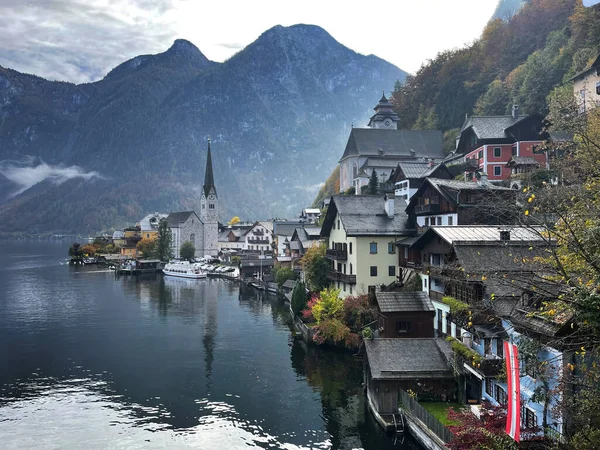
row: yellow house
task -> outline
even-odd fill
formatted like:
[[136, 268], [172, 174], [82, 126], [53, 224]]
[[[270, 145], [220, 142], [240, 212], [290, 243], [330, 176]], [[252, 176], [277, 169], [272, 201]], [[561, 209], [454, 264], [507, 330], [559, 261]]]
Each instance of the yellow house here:
[[587, 68], [570, 79], [573, 83], [574, 93], [579, 106], [579, 112], [584, 113], [600, 105], [600, 53]]
[[167, 218], [168, 214], [164, 214], [156, 212], [155, 213], [149, 214], [142, 218], [139, 223], [140, 229], [140, 234], [141, 238], [152, 239], [158, 237], [158, 230], [161, 220]]
[[403, 199], [395, 199], [393, 193], [385, 196], [371, 196], [341, 195], [332, 197], [320, 234], [327, 239], [327, 256], [332, 262], [327, 275], [333, 287], [340, 289], [342, 298], [352, 295], [361, 295], [374, 292], [377, 286], [389, 285], [397, 281], [398, 267], [398, 257], [395, 242], [398, 237], [411, 235], [407, 228], [408, 217], [404, 211], [406, 204]]

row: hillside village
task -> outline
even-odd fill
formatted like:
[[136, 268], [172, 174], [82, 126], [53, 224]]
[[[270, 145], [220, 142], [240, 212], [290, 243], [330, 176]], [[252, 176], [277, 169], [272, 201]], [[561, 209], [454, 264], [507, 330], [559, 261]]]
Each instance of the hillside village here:
[[[456, 149], [444, 157], [441, 132], [398, 129], [398, 116], [384, 93], [377, 104], [366, 128], [352, 128], [340, 160], [340, 193], [325, 200], [320, 208], [305, 208], [295, 219], [217, 224], [218, 201], [209, 147], [200, 214], [193, 211], [149, 214], [133, 227], [114, 234], [113, 241], [124, 258], [141, 257], [138, 241], [156, 238], [159, 223], [165, 220], [172, 236], [172, 256], [177, 258], [183, 241], [194, 243], [196, 255], [208, 255], [239, 267], [241, 281], [254, 281], [256, 287], [277, 281], [298, 315], [296, 319], [310, 341], [358, 349], [365, 357], [365, 387], [370, 410], [386, 430], [398, 428], [398, 404], [404, 404], [409, 429], [431, 448], [444, 448], [457, 438], [413, 400], [449, 402], [467, 407], [477, 418], [494, 407], [508, 408], [518, 424], [510, 433], [511, 439], [543, 438], [556, 443], [572, 432], [572, 418], [559, 414], [575, 367], [582, 363], [581, 327], [571, 310], [555, 311], [557, 301], [573, 289], [556, 276], [551, 255], [557, 255], [564, 244], [559, 216], [551, 213], [547, 204], [533, 207], [538, 196], [573, 183], [556, 171], [567, 159], [575, 136], [567, 130], [548, 129], [543, 114], [520, 114], [517, 104], [507, 116], [467, 116], [456, 138]], [[340, 335], [324, 337], [324, 320], [315, 322], [310, 308], [330, 294], [346, 304], [362, 297], [372, 311], [372, 320]], [[600, 94], [600, 56], [584, 71], [574, 77], [573, 105], [582, 120], [593, 122]], [[512, 368], [507, 367], [507, 352], [519, 352]], [[299, 309], [293, 304], [297, 295], [304, 299]], [[314, 270], [315, 257], [325, 261]], [[314, 295], [309, 303], [303, 286]]]

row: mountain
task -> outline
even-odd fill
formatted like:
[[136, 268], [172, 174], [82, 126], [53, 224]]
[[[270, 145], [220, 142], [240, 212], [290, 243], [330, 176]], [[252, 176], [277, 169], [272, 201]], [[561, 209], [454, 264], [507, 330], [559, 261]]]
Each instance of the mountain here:
[[497, 19], [505, 20], [509, 20], [513, 15], [517, 13], [520, 9], [528, 0], [499, 0], [498, 5], [492, 17], [492, 20]]
[[335, 41], [325, 30], [311, 25], [277, 26], [263, 33], [257, 40], [222, 64], [210, 61], [189, 41], [177, 40], [166, 52], [156, 55], [142, 55], [120, 64], [99, 82], [78, 85], [49, 81], [0, 67], [0, 233], [90, 232], [110, 229], [136, 221], [148, 212], [198, 208], [206, 153], [206, 142], [210, 136], [217, 188], [224, 222], [235, 214], [245, 219], [292, 216], [309, 204], [319, 184], [337, 162], [352, 124], [364, 124], [383, 89], [390, 90], [406, 73], [376, 56], [362, 56]]

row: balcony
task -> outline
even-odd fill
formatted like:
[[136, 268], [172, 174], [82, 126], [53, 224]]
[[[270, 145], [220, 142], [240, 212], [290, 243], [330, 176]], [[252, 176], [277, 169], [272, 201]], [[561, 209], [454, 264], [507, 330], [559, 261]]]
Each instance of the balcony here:
[[416, 205], [414, 210], [416, 215], [440, 214], [440, 205], [431, 203], [430, 204], [422, 205]]
[[356, 275], [347, 275], [340, 272], [334, 271], [328, 271], [327, 274], [327, 279], [333, 281], [337, 281], [347, 283], [353, 285], [357, 284], [356, 283]]
[[403, 267], [414, 269], [421, 269], [422, 265], [421, 261], [416, 261], [408, 260], [403, 263], [399, 264]]
[[247, 242], [250, 244], [256, 244], [269, 245], [270, 243], [268, 239], [249, 238], [248, 238]]
[[261, 236], [265, 234], [263, 230], [253, 230], [253, 232], [252, 232], [254, 235]]
[[503, 365], [503, 359], [496, 356], [491, 356], [486, 355], [484, 359], [480, 363], [479, 367], [477, 368], [480, 373], [487, 377], [494, 377], [498, 375], [502, 371]]
[[326, 252], [326, 256], [328, 259], [339, 260], [347, 260], [347, 250], [333, 249], [327, 249]]

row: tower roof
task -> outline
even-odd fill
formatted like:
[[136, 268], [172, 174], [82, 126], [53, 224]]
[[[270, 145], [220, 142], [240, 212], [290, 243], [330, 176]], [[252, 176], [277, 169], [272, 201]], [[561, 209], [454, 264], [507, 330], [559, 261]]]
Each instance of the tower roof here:
[[210, 142], [210, 137], [208, 140], [208, 148], [206, 166], [205, 173], [204, 184], [203, 188], [205, 196], [208, 196], [211, 190], [213, 190], [213, 193], [216, 194], [216, 188], [214, 184], [214, 178], [213, 173], [211, 153]]
[[385, 92], [383, 92], [378, 104], [374, 108], [375, 113], [370, 119], [368, 126], [370, 127], [376, 122], [385, 120], [387, 118], [391, 119], [394, 122], [398, 122], [399, 118], [395, 111], [393, 110], [393, 106], [389, 100], [385, 97]]

